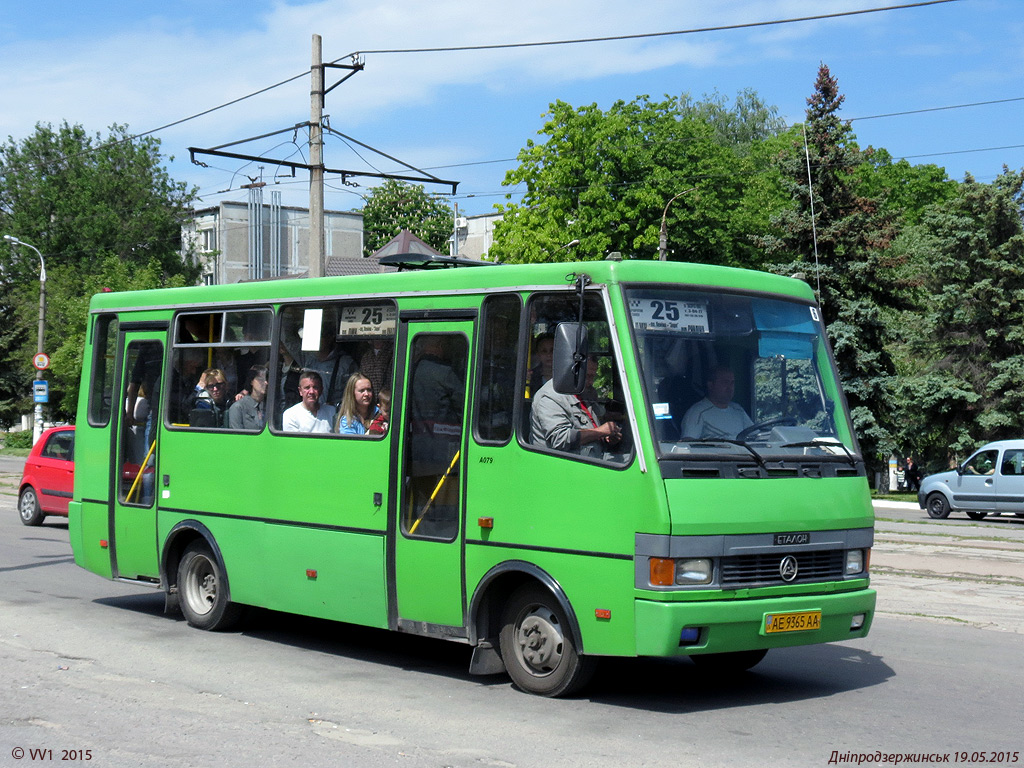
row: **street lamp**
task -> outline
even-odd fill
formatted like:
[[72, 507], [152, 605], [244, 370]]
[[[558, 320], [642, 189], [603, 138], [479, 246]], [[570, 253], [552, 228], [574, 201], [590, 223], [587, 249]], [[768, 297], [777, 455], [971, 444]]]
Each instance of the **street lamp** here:
[[677, 194], [671, 198], [665, 206], [661, 223], [659, 241], [659, 261], [667, 261], [667, 227], [666, 222], [668, 209], [675, 200], [684, 195], [695, 190], [697, 187], [693, 187]]
[[[37, 343], [37, 354], [42, 355], [44, 351], [45, 309], [45, 294], [46, 274], [44, 258], [39, 249], [11, 235], [4, 235], [4, 240], [14, 246], [23, 246], [29, 248], [38, 255], [40, 262], [40, 282], [38, 328]], [[36, 402], [34, 412], [33, 444], [38, 441], [42, 431], [42, 402]], [[35, 377], [37, 381], [42, 380], [43, 374], [42, 370], [37, 367]]]

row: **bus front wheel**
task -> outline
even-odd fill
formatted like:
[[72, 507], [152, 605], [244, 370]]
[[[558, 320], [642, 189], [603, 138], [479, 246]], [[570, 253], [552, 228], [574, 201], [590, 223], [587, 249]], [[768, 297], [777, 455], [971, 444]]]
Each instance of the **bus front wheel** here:
[[573, 641], [566, 616], [551, 593], [539, 586], [527, 585], [514, 592], [503, 610], [499, 640], [501, 657], [509, 676], [518, 687], [527, 692], [550, 697], [569, 695], [583, 687], [593, 674], [595, 660], [580, 655]]
[[195, 628], [214, 631], [228, 629], [236, 623], [241, 614], [241, 607], [230, 602], [227, 597], [226, 583], [224, 571], [208, 545], [200, 540], [188, 545], [179, 564], [178, 573], [179, 604], [188, 623]]

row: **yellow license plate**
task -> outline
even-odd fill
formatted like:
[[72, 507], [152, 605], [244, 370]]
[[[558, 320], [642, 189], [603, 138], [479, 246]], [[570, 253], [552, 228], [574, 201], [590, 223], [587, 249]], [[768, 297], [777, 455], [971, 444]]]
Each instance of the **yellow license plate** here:
[[821, 611], [804, 611], [797, 612], [770, 614], [765, 615], [764, 627], [766, 634], [812, 630], [821, 629]]

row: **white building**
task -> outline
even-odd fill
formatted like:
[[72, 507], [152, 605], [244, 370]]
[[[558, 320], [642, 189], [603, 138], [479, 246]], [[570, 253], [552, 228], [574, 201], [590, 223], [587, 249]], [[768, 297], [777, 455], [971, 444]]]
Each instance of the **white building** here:
[[464, 217], [457, 217], [455, 221], [455, 228], [457, 251], [451, 254], [466, 258], [487, 260], [487, 255], [493, 242], [495, 223], [503, 217], [499, 214], [493, 213]]
[[[268, 205], [226, 201], [215, 206], [194, 211], [192, 220], [183, 232], [183, 243], [194, 243], [203, 271], [203, 281], [208, 284], [222, 284], [268, 278], [306, 275], [309, 271], [308, 259], [310, 230], [308, 209], [272, 203]], [[324, 211], [325, 237], [324, 252], [327, 262], [333, 258], [362, 259], [363, 231], [361, 212]]]
[[[271, 191], [271, 205], [263, 204], [262, 189], [253, 189], [248, 202], [226, 201], [214, 206], [195, 210], [191, 222], [183, 228], [182, 239], [184, 244], [193, 244], [202, 268], [202, 281], [208, 284], [223, 284], [278, 277], [303, 276], [309, 274], [309, 214], [306, 208], [280, 205], [280, 193]], [[361, 211], [328, 211], [324, 215], [325, 239], [325, 274], [332, 275], [378, 271], [363, 256], [363, 220]], [[494, 223], [501, 218], [497, 213], [458, 218], [452, 223], [456, 237], [450, 243], [450, 253], [464, 258], [485, 259], [493, 241]]]

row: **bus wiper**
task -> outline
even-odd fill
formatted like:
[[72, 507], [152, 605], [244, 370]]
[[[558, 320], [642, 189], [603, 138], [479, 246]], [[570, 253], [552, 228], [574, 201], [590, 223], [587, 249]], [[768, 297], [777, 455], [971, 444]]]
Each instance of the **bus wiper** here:
[[711, 444], [729, 444], [739, 446], [747, 450], [754, 458], [759, 466], [767, 472], [768, 468], [762, 456], [757, 452], [746, 442], [734, 439], [722, 438], [697, 438], [687, 440], [685, 442]]
[[838, 446], [842, 449], [852, 467], [856, 467], [856, 460], [854, 456], [841, 440], [822, 438], [818, 437], [808, 441], [790, 443], [781, 445], [780, 448], [811, 447], [820, 447], [827, 446], [834, 447]]

